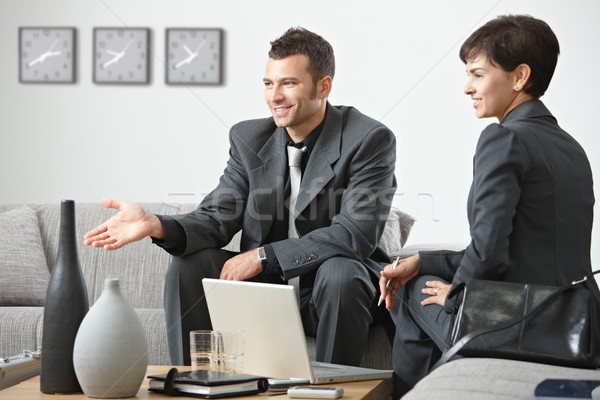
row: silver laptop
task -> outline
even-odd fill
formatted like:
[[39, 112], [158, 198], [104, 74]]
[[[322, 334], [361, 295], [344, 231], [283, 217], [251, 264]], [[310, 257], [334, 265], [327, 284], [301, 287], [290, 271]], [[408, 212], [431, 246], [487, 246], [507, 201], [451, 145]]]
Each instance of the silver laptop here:
[[242, 372], [272, 378], [300, 378], [307, 379], [312, 383], [328, 383], [390, 378], [393, 371], [371, 369], [310, 361], [296, 294], [292, 286], [260, 283], [220, 280], [205, 278], [203, 284], [212, 323], [214, 330], [226, 331], [235, 330], [245, 331], [245, 352]]

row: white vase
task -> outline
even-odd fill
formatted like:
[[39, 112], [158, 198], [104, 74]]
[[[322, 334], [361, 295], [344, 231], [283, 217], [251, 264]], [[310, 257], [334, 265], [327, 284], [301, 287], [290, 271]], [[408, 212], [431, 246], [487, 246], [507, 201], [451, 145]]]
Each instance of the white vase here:
[[145, 376], [148, 363], [148, 346], [145, 331], [135, 311], [128, 303], [121, 293], [118, 279], [106, 279], [103, 292], [82, 321], [75, 340], [73, 355], [74, 369], [85, 396], [97, 398], [119, 398], [135, 396]]

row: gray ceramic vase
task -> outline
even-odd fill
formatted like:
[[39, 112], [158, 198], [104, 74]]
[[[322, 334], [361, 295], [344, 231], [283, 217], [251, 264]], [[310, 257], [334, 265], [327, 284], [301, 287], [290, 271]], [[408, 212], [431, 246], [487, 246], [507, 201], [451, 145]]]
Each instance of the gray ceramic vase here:
[[43, 324], [42, 350], [44, 355], [41, 360], [40, 375], [40, 392], [51, 394], [70, 394], [83, 392], [75, 374], [73, 363], [73, 347], [79, 327], [89, 309], [87, 289], [79, 260], [77, 248], [75, 213], [75, 202], [71, 200], [62, 200], [61, 206], [59, 244], [57, 256], [47, 290], [44, 309]]
[[148, 346], [145, 331], [135, 311], [128, 303], [121, 293], [118, 279], [106, 279], [103, 292], [89, 311], [82, 322], [75, 340], [73, 355], [73, 361], [76, 374], [83, 391], [87, 397], [102, 398], [121, 398], [135, 396], [139, 389], [145, 376], [148, 363]]

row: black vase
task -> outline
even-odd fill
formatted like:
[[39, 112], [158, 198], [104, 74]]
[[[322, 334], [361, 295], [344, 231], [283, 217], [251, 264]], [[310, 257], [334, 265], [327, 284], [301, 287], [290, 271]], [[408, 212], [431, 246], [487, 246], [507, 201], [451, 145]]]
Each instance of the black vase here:
[[82, 390], [75, 373], [73, 363], [73, 351], [75, 339], [80, 325], [89, 308], [87, 289], [80, 266], [77, 249], [75, 221], [75, 205], [73, 200], [63, 200], [61, 204], [60, 234], [58, 251], [56, 260], [48, 286], [44, 308], [40, 384], [40, 392], [52, 394], [62, 394], [81, 393]]

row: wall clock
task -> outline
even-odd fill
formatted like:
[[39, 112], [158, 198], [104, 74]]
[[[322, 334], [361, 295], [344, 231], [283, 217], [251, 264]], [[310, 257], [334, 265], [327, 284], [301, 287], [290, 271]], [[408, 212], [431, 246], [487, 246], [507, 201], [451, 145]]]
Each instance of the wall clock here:
[[118, 83], [144, 84], [149, 82], [149, 28], [94, 28], [93, 75], [93, 82], [98, 83]]
[[19, 31], [19, 81], [25, 83], [73, 83], [75, 79], [75, 28], [67, 27], [21, 27]]
[[220, 84], [222, 80], [222, 46], [223, 30], [219, 28], [171, 28], [166, 30], [166, 83], [171, 84]]

